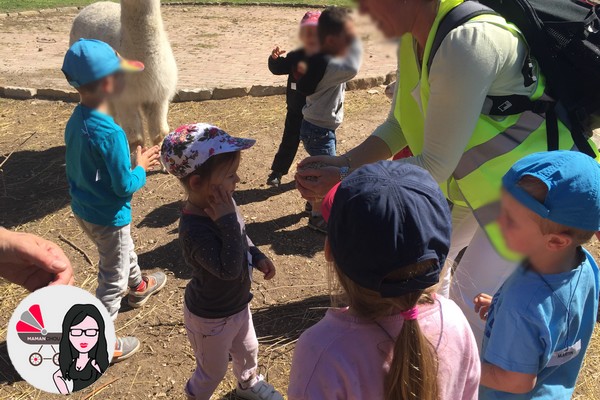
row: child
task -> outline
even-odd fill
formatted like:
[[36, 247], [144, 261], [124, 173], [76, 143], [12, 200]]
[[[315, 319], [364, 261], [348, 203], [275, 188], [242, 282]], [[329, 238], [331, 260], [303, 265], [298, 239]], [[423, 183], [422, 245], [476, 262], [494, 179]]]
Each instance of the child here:
[[[143, 71], [143, 64], [122, 59], [107, 43], [95, 40], [81, 39], [70, 48], [65, 57], [62, 70], [70, 84], [78, 90], [81, 99], [68, 122], [65, 131], [66, 153], [66, 172], [70, 187], [71, 207], [76, 219], [83, 230], [97, 246], [99, 254], [98, 286], [96, 295], [108, 310], [114, 321], [117, 317], [123, 296], [129, 287], [128, 304], [133, 307], [140, 307], [148, 301], [149, 297], [162, 289], [166, 282], [166, 275], [161, 272], [142, 276], [130, 231], [132, 195], [144, 186], [146, 179], [146, 172], [158, 164], [158, 146], [145, 150], [137, 148], [137, 166], [132, 169], [126, 134], [108, 114], [108, 100], [124, 90], [123, 71]], [[126, 359], [139, 349], [139, 341], [133, 337], [118, 338], [114, 357], [120, 360]]]
[[301, 20], [299, 36], [303, 47], [289, 53], [284, 57], [280, 57], [286, 52], [277, 46], [272, 52], [268, 60], [269, 70], [276, 75], [288, 75], [286, 94], [287, 112], [282, 140], [271, 167], [272, 171], [267, 180], [268, 185], [278, 187], [281, 183], [282, 177], [287, 174], [297, 152], [300, 139], [300, 129], [302, 121], [302, 110], [306, 102], [306, 96], [300, 93], [296, 88], [298, 75], [297, 67], [298, 63], [317, 53], [319, 48], [317, 29], [318, 21], [321, 14], [319, 11], [308, 11]]
[[[354, 32], [354, 25], [348, 9], [336, 7], [329, 7], [321, 14], [317, 28], [320, 42], [320, 52], [299, 65], [299, 71], [303, 76], [297, 81], [297, 87], [300, 92], [306, 95], [306, 104], [303, 110], [303, 119], [301, 127], [300, 136], [306, 151], [312, 156], [321, 155], [336, 155], [336, 130], [342, 122], [344, 113], [343, 109], [346, 83], [357, 74], [361, 64], [362, 54], [362, 47]], [[327, 226], [321, 215], [320, 201], [315, 199], [312, 203], [312, 212], [309, 218], [309, 227], [326, 234]]]
[[[449, 248], [451, 227], [450, 212], [446, 201], [437, 184], [425, 170], [415, 166], [388, 161], [383, 161], [357, 169], [327, 195], [323, 203], [323, 214], [329, 221], [325, 251], [326, 259], [330, 261], [346, 298], [347, 308], [330, 309], [322, 320], [302, 334], [295, 349], [288, 392], [288, 400], [321, 399], [349, 399], [477, 400], [480, 366], [476, 342], [466, 319], [457, 305], [434, 292]], [[328, 210], [329, 199], [333, 194], [333, 206]]]
[[230, 354], [233, 361], [233, 372], [238, 381], [235, 394], [241, 398], [255, 400], [283, 400], [282, 396], [257, 373], [258, 343], [249, 309], [252, 267], [262, 272], [267, 280], [275, 276], [275, 268], [272, 262], [256, 248], [246, 234], [243, 220], [238, 211], [232, 196], [239, 179], [237, 172], [240, 162], [240, 151], [254, 146], [255, 140], [234, 138], [218, 128], [205, 124], [193, 124], [180, 127], [165, 138], [161, 151], [161, 159], [167, 171], [180, 179], [188, 195], [179, 224], [179, 237], [186, 263], [193, 269], [194, 274], [185, 291], [184, 320], [188, 336], [196, 357], [196, 371], [186, 384], [185, 391], [189, 399], [208, 400], [226, 374]]
[[482, 353], [481, 399], [570, 399], [594, 328], [598, 304], [599, 288], [598, 268], [590, 254], [581, 247], [600, 229], [600, 165], [593, 159], [579, 152], [565, 151], [554, 151], [529, 155], [515, 164], [503, 178], [503, 191], [499, 224], [508, 247], [528, 257], [506, 281], [493, 298], [483, 293], [475, 297], [475, 308], [483, 319], [487, 318]]

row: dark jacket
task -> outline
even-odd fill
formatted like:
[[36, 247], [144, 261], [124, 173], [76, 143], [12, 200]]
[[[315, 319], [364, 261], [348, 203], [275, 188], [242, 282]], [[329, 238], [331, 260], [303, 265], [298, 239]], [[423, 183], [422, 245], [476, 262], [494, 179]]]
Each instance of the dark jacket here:
[[304, 49], [298, 49], [288, 53], [287, 56], [274, 59], [269, 55], [268, 64], [269, 70], [275, 75], [288, 75], [286, 95], [286, 101], [288, 109], [288, 112], [292, 112], [302, 116], [302, 110], [306, 102], [306, 96], [299, 92], [296, 87], [298, 77], [297, 70], [298, 63], [306, 59], [306, 55]]

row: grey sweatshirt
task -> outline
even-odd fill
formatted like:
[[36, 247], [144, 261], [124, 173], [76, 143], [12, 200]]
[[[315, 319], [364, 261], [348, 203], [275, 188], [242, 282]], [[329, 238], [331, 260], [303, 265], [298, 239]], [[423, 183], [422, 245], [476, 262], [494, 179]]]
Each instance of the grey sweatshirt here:
[[303, 116], [306, 121], [320, 127], [335, 130], [342, 123], [344, 115], [344, 103], [346, 83], [357, 75], [362, 62], [362, 43], [356, 38], [351, 45], [346, 56], [342, 57], [333, 57], [320, 53], [308, 59], [306, 74], [297, 81], [298, 91], [306, 95], [306, 104], [303, 109]]

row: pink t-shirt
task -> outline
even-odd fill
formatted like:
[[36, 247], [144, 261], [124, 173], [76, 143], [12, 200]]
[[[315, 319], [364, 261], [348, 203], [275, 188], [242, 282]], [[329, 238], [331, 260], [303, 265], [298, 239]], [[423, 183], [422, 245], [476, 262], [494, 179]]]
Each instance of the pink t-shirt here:
[[[394, 343], [389, 337], [397, 338], [403, 324], [403, 318], [398, 315], [377, 320], [380, 325], [360, 319], [348, 313], [346, 309], [330, 309], [322, 320], [302, 334], [296, 347], [293, 359], [288, 395], [289, 400], [319, 399], [370, 400], [382, 400], [384, 376], [388, 371]], [[440, 400], [477, 400], [480, 375], [480, 360], [475, 340], [463, 313], [453, 301], [437, 296], [433, 305], [419, 306], [419, 324], [425, 335], [437, 350], [439, 369]]]

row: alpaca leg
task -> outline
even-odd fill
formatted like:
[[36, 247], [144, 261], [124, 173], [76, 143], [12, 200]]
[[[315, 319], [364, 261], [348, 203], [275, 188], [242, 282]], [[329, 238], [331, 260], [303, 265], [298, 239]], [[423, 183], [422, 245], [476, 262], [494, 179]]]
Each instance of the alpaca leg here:
[[118, 121], [119, 123], [126, 133], [130, 146], [130, 148], [134, 153], [137, 146], [144, 146], [143, 126], [143, 122], [140, 108], [133, 106], [118, 108], [117, 115]]
[[167, 118], [169, 109], [169, 101], [162, 101], [164, 102], [146, 103], [144, 107], [148, 124], [148, 132], [153, 145], [160, 145], [165, 136], [169, 133], [169, 127]]

